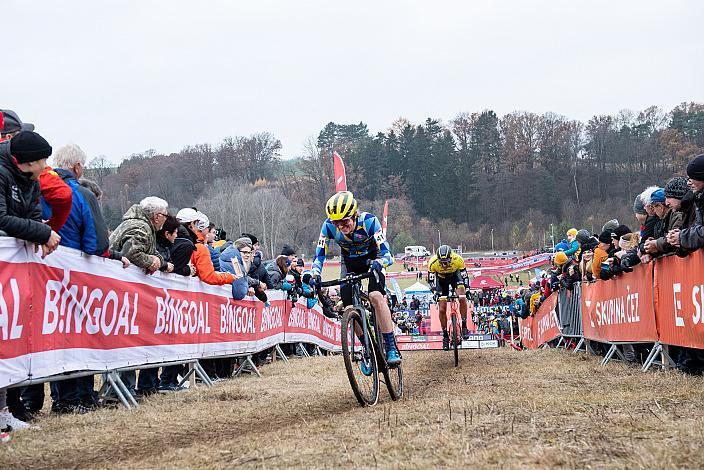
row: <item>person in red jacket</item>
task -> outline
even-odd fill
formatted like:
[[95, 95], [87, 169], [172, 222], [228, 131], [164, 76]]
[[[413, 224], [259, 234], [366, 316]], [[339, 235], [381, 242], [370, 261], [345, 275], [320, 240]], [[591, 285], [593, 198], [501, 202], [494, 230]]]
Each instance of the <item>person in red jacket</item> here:
[[70, 214], [72, 207], [72, 190], [55, 171], [48, 165], [40, 175], [39, 180], [42, 205], [47, 205], [51, 210], [51, 216], [46, 222], [54, 231], [59, 232], [66, 222]]

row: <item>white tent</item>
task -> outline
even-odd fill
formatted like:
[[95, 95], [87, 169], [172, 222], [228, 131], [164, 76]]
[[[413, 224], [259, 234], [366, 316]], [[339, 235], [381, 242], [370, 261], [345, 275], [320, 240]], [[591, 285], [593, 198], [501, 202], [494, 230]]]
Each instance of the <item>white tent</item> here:
[[404, 295], [426, 295], [432, 293], [429, 287], [419, 282], [418, 281], [404, 290]]

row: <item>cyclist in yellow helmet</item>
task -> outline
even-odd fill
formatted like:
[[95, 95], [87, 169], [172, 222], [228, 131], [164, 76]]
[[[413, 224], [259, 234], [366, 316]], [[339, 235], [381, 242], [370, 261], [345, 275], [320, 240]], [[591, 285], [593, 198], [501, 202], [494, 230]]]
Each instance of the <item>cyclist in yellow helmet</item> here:
[[[393, 367], [402, 361], [395, 342], [391, 314], [385, 298], [385, 280], [383, 269], [393, 264], [394, 260], [389, 245], [384, 236], [379, 219], [373, 214], [359, 211], [356, 200], [350, 191], [341, 191], [332, 196], [325, 205], [327, 218], [322, 225], [312, 269], [314, 282], [319, 282], [326, 256], [326, 248], [328, 240], [334, 240], [340, 246], [342, 257], [340, 278], [345, 277], [348, 273], [363, 274], [371, 269], [377, 272], [377, 279], [370, 278], [368, 288], [370, 300], [376, 313], [376, 317], [384, 338], [388, 364]], [[340, 291], [341, 298], [345, 306], [352, 304], [352, 289], [348, 286], [342, 285]]]
[[457, 254], [447, 245], [441, 245], [434, 256], [430, 260], [428, 264], [428, 280], [433, 291], [440, 296], [438, 301], [439, 311], [439, 318], [442, 326], [443, 338], [443, 349], [449, 350], [449, 335], [447, 329], [447, 299], [450, 283], [459, 297], [459, 302], [463, 339], [469, 339], [469, 332], [467, 326], [467, 305], [466, 293], [469, 286], [469, 281], [464, 260], [461, 256]]

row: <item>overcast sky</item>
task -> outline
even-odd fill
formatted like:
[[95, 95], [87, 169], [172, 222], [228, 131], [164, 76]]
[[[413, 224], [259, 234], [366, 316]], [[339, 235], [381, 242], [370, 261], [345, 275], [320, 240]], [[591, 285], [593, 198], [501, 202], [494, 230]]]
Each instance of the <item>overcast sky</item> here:
[[102, 153], [115, 163], [130, 154], [152, 148], [164, 153], [177, 151], [187, 144], [218, 143], [223, 137], [269, 131], [282, 141], [284, 158], [300, 155], [305, 139], [316, 135], [327, 122], [350, 123], [365, 121], [372, 131], [383, 131], [400, 115], [418, 124], [430, 116], [447, 121], [460, 112], [491, 108], [501, 115], [515, 110], [552, 111], [585, 121], [595, 114], [614, 113], [623, 108], [641, 109], [654, 104], [668, 110], [683, 101], [704, 101], [704, 2], [698, 1], [432, 1], [191, 1], [48, 1], [0, 0], [3, 45], [0, 63], [0, 108], [13, 109], [56, 147], [69, 142], [77, 143], [92, 157]]

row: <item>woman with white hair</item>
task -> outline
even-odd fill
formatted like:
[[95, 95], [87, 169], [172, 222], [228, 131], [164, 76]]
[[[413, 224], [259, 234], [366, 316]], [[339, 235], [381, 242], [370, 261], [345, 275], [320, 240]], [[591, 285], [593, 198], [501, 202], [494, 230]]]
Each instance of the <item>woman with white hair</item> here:
[[165, 262], [156, 250], [156, 232], [161, 229], [167, 216], [168, 203], [163, 199], [156, 197], [146, 197], [141, 202], [130, 207], [123, 217], [123, 221], [110, 236], [110, 249], [120, 252], [133, 264], [142, 268], [150, 275], [160, 269]]

